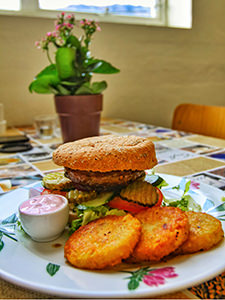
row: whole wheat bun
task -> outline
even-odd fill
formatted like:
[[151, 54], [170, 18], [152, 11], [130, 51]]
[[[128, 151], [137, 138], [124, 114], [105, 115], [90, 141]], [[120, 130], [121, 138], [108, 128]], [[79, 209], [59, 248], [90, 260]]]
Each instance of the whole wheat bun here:
[[124, 136], [106, 135], [108, 136], [103, 136], [87, 138], [63, 144], [56, 149], [53, 153], [53, 161], [58, 165], [66, 167], [71, 169], [98, 172], [107, 172], [119, 170], [121, 171], [126, 170], [144, 170], [153, 168], [157, 163], [154, 144], [152, 142], [149, 138], [145, 138], [134, 136]]

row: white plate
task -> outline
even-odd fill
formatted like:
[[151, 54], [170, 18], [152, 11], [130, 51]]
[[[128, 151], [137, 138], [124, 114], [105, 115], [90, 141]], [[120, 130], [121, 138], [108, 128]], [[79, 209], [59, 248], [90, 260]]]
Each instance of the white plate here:
[[[151, 276], [144, 277], [142, 281], [139, 282], [139, 286], [132, 290], [128, 288], [128, 284], [131, 273], [122, 272], [125, 271], [131, 272], [139, 269], [139, 266], [135, 266], [121, 265], [112, 270], [104, 271], [90, 271], [77, 269], [72, 267], [65, 262], [63, 255], [63, 245], [67, 237], [66, 233], [55, 241], [48, 243], [40, 243], [34, 242], [24, 234], [20, 233], [15, 237], [19, 240], [17, 242], [5, 236], [2, 239], [4, 246], [0, 252], [0, 274], [2, 278], [10, 282], [32, 290], [62, 297], [91, 297], [104, 298], [111, 297], [116, 298], [147, 297], [151, 297], [177, 291], [195, 285], [212, 278], [225, 270], [225, 242], [223, 241], [216, 247], [209, 251], [195, 254], [181, 256], [156, 264], [148, 264], [148, 268], [158, 268], [157, 275], [152, 273]], [[225, 192], [204, 184], [200, 184], [199, 189], [193, 188], [190, 192], [192, 196], [203, 208], [203, 210], [221, 219], [225, 219], [225, 203], [221, 201]], [[28, 197], [28, 188], [21, 188], [0, 197], [0, 220], [5, 219], [17, 211], [18, 205]], [[181, 181], [181, 187], [184, 182], [181, 178], [167, 175], [162, 175], [169, 184], [169, 187], [163, 188], [164, 193], [167, 197], [172, 194], [180, 192], [170, 187], [178, 185]], [[52, 277], [45, 269], [49, 263], [60, 266], [58, 270]], [[222, 221], [224, 229], [224, 221]]]

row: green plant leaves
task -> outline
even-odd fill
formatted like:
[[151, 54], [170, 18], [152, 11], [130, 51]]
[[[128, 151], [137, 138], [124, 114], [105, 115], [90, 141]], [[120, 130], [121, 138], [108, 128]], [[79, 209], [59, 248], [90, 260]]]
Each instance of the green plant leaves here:
[[76, 48], [80, 48], [81, 46], [79, 39], [75, 36], [72, 36], [72, 35], [68, 37], [67, 41], [67, 45], [70, 45]]
[[[48, 33], [42, 41], [38, 42], [38, 46], [44, 50], [51, 65], [47, 67], [37, 75], [31, 83], [29, 87], [30, 92], [35, 92], [41, 94], [70, 95], [99, 94], [107, 87], [106, 81], [104, 81], [91, 84], [93, 73], [100, 74], [112, 74], [120, 72], [120, 70], [104, 60], [92, 58], [89, 47], [92, 36], [99, 27], [95, 21], [88, 22], [84, 19], [80, 27], [83, 29], [83, 33], [79, 36], [73, 34], [72, 31], [75, 24], [75, 20], [74, 16], [68, 19], [61, 15], [56, 21], [57, 25], [54, 32]], [[49, 52], [49, 47], [50, 45], [54, 46], [56, 50], [55, 57], [55, 61], [53, 64]], [[63, 23], [64, 19], [68, 23]]]
[[58, 91], [54, 89], [60, 82], [56, 68], [56, 66], [55, 64], [51, 64], [51, 65], [42, 70], [35, 78], [33, 82], [30, 84], [29, 89], [30, 92], [34, 92], [42, 94], [49, 94], [54, 93], [55, 95]]
[[91, 59], [93, 60], [89, 60], [89, 63], [88, 61], [87, 66], [91, 66], [93, 67], [92, 70], [93, 73], [106, 74], [112, 74], [120, 72], [120, 70], [113, 66], [109, 63], [103, 60], [97, 59]]
[[94, 94], [99, 94], [104, 90], [106, 89], [107, 85], [106, 81], [103, 81], [99, 82], [94, 82], [92, 85], [92, 89]]
[[96, 82], [92, 84], [89, 82], [84, 83], [80, 88], [78, 88], [75, 94], [77, 95], [94, 94], [99, 94], [107, 87], [107, 83], [104, 81], [100, 81], [102, 82]]
[[75, 63], [76, 49], [74, 48], [70, 48], [62, 47], [64, 48], [59, 48], [56, 53], [56, 68], [58, 72], [58, 75], [61, 80], [66, 80], [70, 78], [74, 77], [78, 74], [77, 73], [75, 69]]
[[60, 268], [60, 265], [56, 265], [56, 264], [49, 263], [46, 267], [46, 269], [47, 273], [51, 276], [54, 276]]

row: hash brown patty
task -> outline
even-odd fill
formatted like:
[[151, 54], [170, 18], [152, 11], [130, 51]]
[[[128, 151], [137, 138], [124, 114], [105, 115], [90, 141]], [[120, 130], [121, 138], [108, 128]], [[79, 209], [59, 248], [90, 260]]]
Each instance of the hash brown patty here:
[[148, 261], [160, 261], [164, 257], [170, 254], [176, 249], [187, 239], [189, 232], [189, 228], [188, 217], [183, 211], [178, 208], [174, 207], [154, 207], [141, 211], [134, 216], [141, 222], [142, 226], [142, 231], [140, 239], [135, 248], [133, 252], [131, 257], [131, 261], [135, 262]]
[[118, 216], [112, 215], [101, 218], [91, 222], [86, 225], [81, 227], [70, 236], [64, 247], [64, 253], [67, 260], [75, 267], [87, 269], [102, 269], [119, 264], [122, 260], [130, 256], [130, 255], [138, 241], [141, 233], [141, 224], [137, 219], [129, 214], [124, 215], [126, 216]]
[[180, 248], [177, 249], [176, 254], [188, 254], [197, 252], [207, 250], [211, 248], [220, 242], [223, 238], [224, 234], [221, 223], [218, 219], [206, 213], [189, 211], [185, 213], [187, 214], [190, 226], [190, 231], [188, 239], [182, 244]]

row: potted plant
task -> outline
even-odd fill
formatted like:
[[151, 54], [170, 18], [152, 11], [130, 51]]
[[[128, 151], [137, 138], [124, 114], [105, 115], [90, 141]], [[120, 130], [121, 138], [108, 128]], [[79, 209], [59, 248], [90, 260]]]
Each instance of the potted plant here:
[[[106, 61], [92, 57], [90, 53], [90, 45], [92, 36], [96, 31], [100, 31], [99, 25], [94, 21], [89, 21], [85, 19], [79, 22], [84, 34], [79, 38], [72, 33], [75, 25], [75, 18], [73, 14], [66, 15], [62, 12], [58, 17], [55, 23], [55, 31], [47, 33], [45, 37], [40, 41], [36, 42], [36, 46], [46, 52], [50, 65], [40, 72], [31, 83], [29, 87], [30, 92], [34, 92], [42, 94], [54, 94], [56, 110], [59, 115], [63, 140], [65, 142], [71, 141], [90, 136], [99, 135], [100, 115], [102, 108], [102, 102], [103, 98], [102, 93], [107, 86], [106, 81], [95, 82], [91, 82], [93, 73], [104, 74], [109, 74], [118, 73], [119, 70]], [[49, 50], [49, 45], [53, 45], [56, 49], [54, 62], [50, 57]]]

